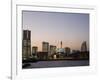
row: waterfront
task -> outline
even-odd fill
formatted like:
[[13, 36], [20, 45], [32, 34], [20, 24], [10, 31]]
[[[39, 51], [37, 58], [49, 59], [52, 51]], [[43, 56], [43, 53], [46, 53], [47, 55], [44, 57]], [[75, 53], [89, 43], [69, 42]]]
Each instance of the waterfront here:
[[90, 49], [89, 48], [89, 14], [67, 13], [66, 14], [62, 12], [58, 13], [51, 12], [33, 11], [23, 11], [22, 14], [23, 18], [22, 19], [23, 26], [22, 30], [22, 68], [25, 69], [45, 68], [58, 67], [66, 67], [83, 66], [89, 66]]
[[43, 61], [33, 62], [29, 63], [30, 65], [22, 69], [27, 69], [30, 68], [28, 69], [32, 68], [34, 69], [35, 68], [45, 68], [58, 67], [67, 67], [80, 66], [89, 66], [89, 60], [65, 60], [61, 61]]

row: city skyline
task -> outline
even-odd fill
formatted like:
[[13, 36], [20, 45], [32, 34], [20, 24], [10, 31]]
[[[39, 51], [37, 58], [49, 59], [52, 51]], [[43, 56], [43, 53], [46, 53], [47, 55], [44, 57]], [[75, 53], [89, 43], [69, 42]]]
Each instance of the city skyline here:
[[60, 41], [62, 41], [63, 45], [62, 47], [70, 47], [72, 49], [80, 50], [81, 45], [83, 41], [86, 41], [87, 43], [87, 47], [89, 50], [89, 14], [77, 13], [65, 13], [47, 12], [31, 11], [23, 11], [22, 16], [23, 14], [23, 29], [27, 29], [31, 30], [32, 34], [31, 32], [31, 46], [37, 46], [40, 52], [41, 50], [42, 52], [42, 42], [44, 41], [48, 42], [52, 45], [58, 46], [56, 47], [59, 48], [60, 46]]

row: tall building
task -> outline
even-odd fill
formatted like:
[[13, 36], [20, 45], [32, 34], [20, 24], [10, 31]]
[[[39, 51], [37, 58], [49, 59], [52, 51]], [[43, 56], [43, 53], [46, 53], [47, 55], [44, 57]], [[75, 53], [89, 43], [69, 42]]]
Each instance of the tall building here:
[[23, 34], [22, 45], [22, 59], [26, 59], [30, 58], [31, 54], [31, 31], [29, 30], [23, 30]]
[[69, 47], [65, 47], [65, 55], [68, 56], [70, 54], [71, 50]]
[[87, 51], [87, 46], [86, 41], [84, 41], [81, 46], [81, 52], [83, 52]]
[[50, 54], [52, 54], [56, 53], [56, 46], [50, 45]]
[[34, 46], [32, 48], [32, 55], [37, 55], [38, 49], [38, 47]]
[[43, 52], [47, 52], [48, 54], [49, 50], [49, 43], [47, 42], [42, 42], [42, 50]]

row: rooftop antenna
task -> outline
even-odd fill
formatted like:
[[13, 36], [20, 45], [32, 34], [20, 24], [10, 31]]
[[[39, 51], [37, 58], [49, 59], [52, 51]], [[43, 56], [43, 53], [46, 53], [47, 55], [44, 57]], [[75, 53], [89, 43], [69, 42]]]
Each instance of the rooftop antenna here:
[[61, 45], [61, 49], [62, 47], [62, 41], [60, 43]]

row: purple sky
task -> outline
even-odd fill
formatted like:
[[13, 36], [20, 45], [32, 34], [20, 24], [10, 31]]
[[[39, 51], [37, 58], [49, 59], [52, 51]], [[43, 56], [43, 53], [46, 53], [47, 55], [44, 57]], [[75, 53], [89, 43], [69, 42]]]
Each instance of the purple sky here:
[[37, 46], [40, 52], [42, 49], [42, 42], [45, 41], [50, 43], [48, 44], [55, 45], [58, 47], [60, 47], [60, 41], [62, 41], [63, 45], [63, 47], [70, 47], [71, 49], [75, 49], [80, 50], [82, 42], [85, 41], [87, 42], [87, 46], [89, 49], [89, 14], [75, 13], [64, 13], [58, 12], [60, 13], [52, 12], [47, 12], [31, 11], [23, 11], [23, 29], [27, 29], [27, 27], [30, 31], [31, 29], [31, 45], [33, 46]]

